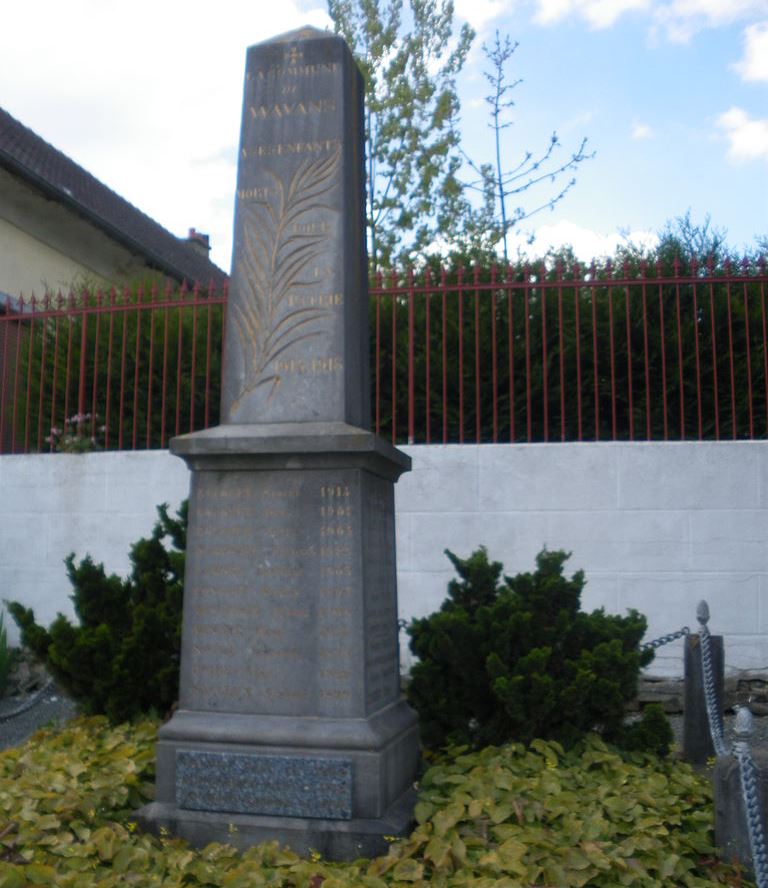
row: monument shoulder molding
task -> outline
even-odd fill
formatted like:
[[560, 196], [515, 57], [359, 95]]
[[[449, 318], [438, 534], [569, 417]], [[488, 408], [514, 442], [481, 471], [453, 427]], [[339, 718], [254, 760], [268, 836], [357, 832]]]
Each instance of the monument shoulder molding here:
[[[318, 467], [329, 468], [337, 461], [345, 467], [353, 462], [378, 474], [394, 479], [411, 468], [411, 458], [382, 438], [367, 430], [339, 422], [316, 423], [280, 423], [239, 425], [231, 424], [173, 438], [170, 443], [170, 452], [184, 459], [192, 467], [205, 470], [207, 457], [217, 458], [216, 468], [237, 470], [253, 463], [254, 467], [273, 468], [279, 466], [290, 467], [290, 463], [300, 460], [295, 467], [310, 468], [314, 462]], [[231, 466], [221, 462], [221, 457], [232, 457]]]
[[218, 713], [213, 720], [209, 713], [178, 709], [173, 719], [160, 729], [159, 737], [161, 741], [185, 741], [192, 738], [209, 743], [224, 742], [228, 744], [249, 743], [256, 734], [265, 744], [287, 748], [298, 747], [337, 748], [367, 750], [384, 746], [400, 735], [412, 729], [417, 717], [403, 698], [365, 719], [304, 718], [300, 721], [292, 717], [227, 713]]

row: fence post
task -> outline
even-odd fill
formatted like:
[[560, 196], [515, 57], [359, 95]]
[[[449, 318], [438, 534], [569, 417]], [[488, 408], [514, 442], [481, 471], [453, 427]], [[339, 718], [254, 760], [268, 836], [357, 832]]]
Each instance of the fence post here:
[[765, 820], [763, 812], [768, 811], [768, 750], [750, 750], [749, 741], [753, 731], [752, 715], [747, 706], [737, 712], [735, 728], [735, 742], [731, 754], [718, 757], [713, 774], [715, 813], [715, 837], [720, 856], [729, 862], [741, 865], [749, 878], [755, 878], [759, 888], [764, 888], [768, 876], [765, 851]]
[[[694, 765], [704, 765], [715, 753], [707, 712], [702, 671], [702, 661], [701, 634], [690, 634], [685, 638], [684, 657], [684, 705], [683, 728], [683, 753], [685, 760]], [[714, 692], [718, 717], [722, 726], [722, 719], [724, 692], [724, 653], [722, 636], [709, 635]], [[701, 632], [708, 632], [706, 625], [709, 618], [709, 612], [705, 602], [701, 602], [697, 610], [697, 616], [702, 628]]]

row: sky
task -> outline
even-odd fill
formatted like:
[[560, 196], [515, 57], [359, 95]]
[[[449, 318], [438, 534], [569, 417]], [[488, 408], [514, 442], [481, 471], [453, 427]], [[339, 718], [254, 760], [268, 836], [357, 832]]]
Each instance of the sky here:
[[[554, 131], [560, 138], [559, 158], [567, 159], [585, 137], [595, 157], [579, 167], [576, 186], [556, 208], [531, 218], [517, 244], [535, 237], [530, 253], [570, 243], [583, 260], [609, 252], [623, 239], [649, 243], [668, 221], [690, 212], [692, 220], [727, 230], [729, 243], [740, 251], [768, 233], [768, 0], [455, 0], [457, 26], [467, 20], [477, 35], [459, 82], [464, 150], [478, 163], [494, 158], [483, 71], [489, 68], [481, 45], [492, 43], [496, 32], [520, 43], [506, 71], [511, 80], [521, 79], [502, 146], [504, 167], [513, 168], [527, 151], [542, 152]], [[324, 0], [220, 0], [216, 5], [195, 0], [40, 0], [5, 7], [0, 35], [0, 106], [179, 237], [192, 228], [210, 234], [213, 261], [229, 272], [245, 52], [250, 45], [305, 24], [330, 28]]]

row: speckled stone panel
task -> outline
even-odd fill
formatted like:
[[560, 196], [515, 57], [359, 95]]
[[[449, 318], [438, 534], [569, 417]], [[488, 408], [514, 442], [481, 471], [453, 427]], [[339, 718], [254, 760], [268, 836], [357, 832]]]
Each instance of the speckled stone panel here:
[[276, 816], [346, 820], [351, 819], [352, 799], [352, 763], [349, 759], [296, 757], [233, 753], [216, 753], [192, 750], [176, 750], [176, 803], [181, 809]]

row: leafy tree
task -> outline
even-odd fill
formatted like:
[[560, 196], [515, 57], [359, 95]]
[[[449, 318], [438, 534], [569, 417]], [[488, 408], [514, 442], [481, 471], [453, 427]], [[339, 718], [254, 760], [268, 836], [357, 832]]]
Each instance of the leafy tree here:
[[374, 269], [388, 265], [399, 250], [417, 253], [432, 242], [437, 234], [451, 233], [467, 206], [457, 176], [461, 161], [457, 124], [459, 108], [455, 79], [464, 64], [474, 33], [466, 24], [454, 38], [452, 0], [409, 0], [405, 17], [403, 0], [328, 0], [328, 8], [336, 33], [344, 37], [358, 61], [366, 85], [365, 135], [368, 188], [366, 202], [370, 262]]
[[[726, 230], [713, 224], [708, 213], [700, 223], [695, 221], [690, 210], [682, 215], [668, 221], [657, 233], [657, 244], [651, 248], [631, 243], [619, 246], [615, 257], [616, 265], [627, 266], [634, 272], [644, 263], [652, 265], [671, 275], [676, 268], [684, 271], [690, 270], [694, 264], [702, 271], [711, 270], [723, 271], [727, 261], [736, 262], [736, 253], [728, 243]], [[758, 238], [757, 249], [760, 253], [760, 242]]]
[[[501, 134], [513, 124], [505, 115], [515, 104], [510, 94], [523, 82], [521, 78], [511, 81], [507, 78], [506, 66], [512, 58], [519, 44], [506, 36], [502, 42], [497, 29], [493, 46], [484, 44], [482, 48], [492, 68], [483, 73], [492, 90], [485, 100], [490, 107], [491, 121], [488, 126], [494, 131], [494, 162], [479, 164], [462, 151], [471, 169], [478, 175], [477, 179], [466, 184], [468, 189], [480, 192], [483, 197], [482, 207], [476, 213], [471, 229], [471, 242], [487, 253], [492, 252], [501, 240], [504, 262], [508, 262], [508, 234], [519, 229], [520, 224], [545, 209], [553, 209], [577, 183], [573, 174], [562, 184], [562, 176], [574, 172], [581, 163], [594, 157], [594, 152], [586, 153], [587, 139], [583, 138], [577, 149], [568, 159], [561, 161], [555, 155], [561, 144], [556, 132], [552, 133], [544, 150], [538, 153], [526, 150], [521, 160], [513, 167], [504, 169]], [[557, 184], [555, 194], [536, 198], [531, 206], [509, 206], [528, 192], [540, 194], [542, 186]]]

